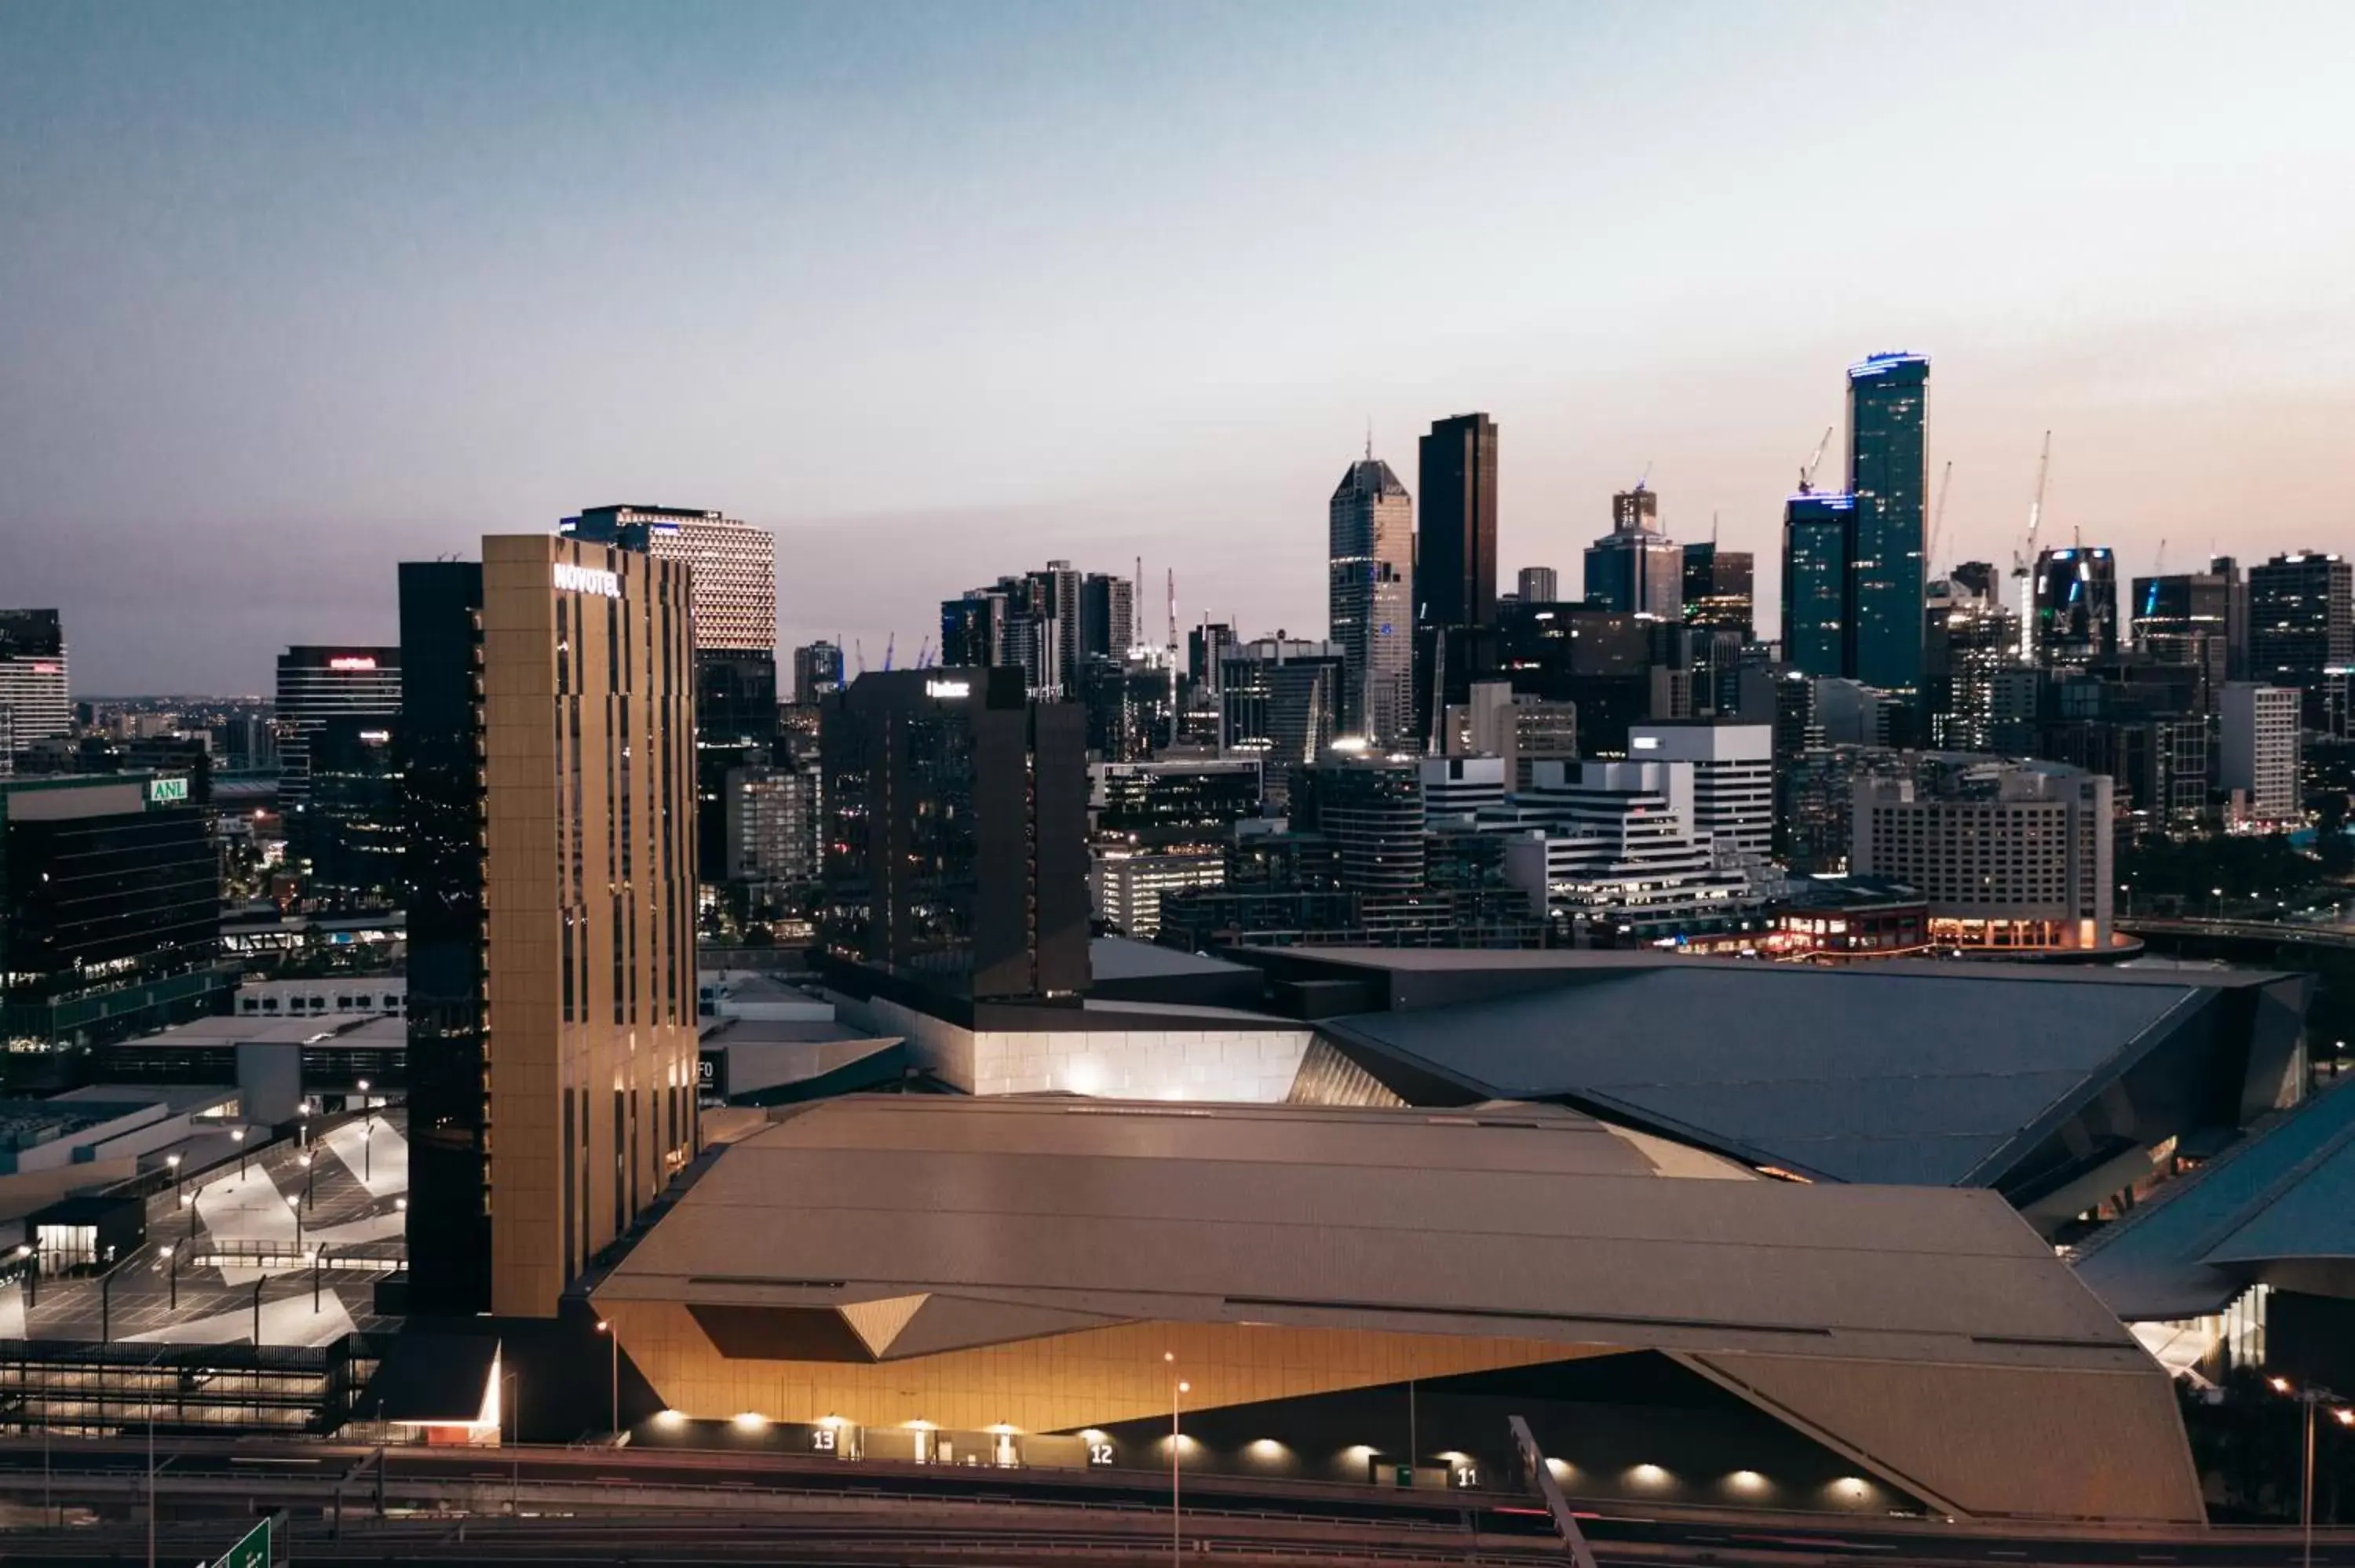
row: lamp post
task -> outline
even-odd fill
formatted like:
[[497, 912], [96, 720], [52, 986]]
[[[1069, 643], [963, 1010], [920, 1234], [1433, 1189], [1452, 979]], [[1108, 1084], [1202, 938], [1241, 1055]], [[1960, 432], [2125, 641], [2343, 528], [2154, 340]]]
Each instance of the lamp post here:
[[304, 1189], [303, 1196], [303, 1204], [305, 1209], [315, 1209], [314, 1192], [315, 1172], [314, 1168], [314, 1156], [306, 1152], [300, 1156], [299, 1163], [304, 1173]]
[[2311, 1568], [2312, 1552], [2314, 1481], [2316, 1450], [2315, 1411], [2318, 1404], [2330, 1406], [2332, 1418], [2343, 1425], [2355, 1425], [2355, 1408], [2350, 1408], [2348, 1401], [2318, 1384], [2296, 1389], [2286, 1377], [2275, 1376], [2267, 1381], [2275, 1393], [2293, 1399], [2303, 1405], [2303, 1476], [2301, 1492], [2302, 1561], [2306, 1568]]
[[231, 1136], [240, 1152], [240, 1181], [241, 1182], [247, 1178], [247, 1151], [246, 1148], [247, 1129], [241, 1127], [231, 1130]]
[[[39, 1260], [37, 1255], [37, 1233], [35, 1243], [21, 1245], [17, 1250], [17, 1256], [27, 1260], [27, 1311], [37, 1306], [37, 1282], [39, 1275]], [[30, 1327], [28, 1322], [27, 1332], [29, 1336]]]
[[596, 1326], [599, 1332], [607, 1336], [611, 1351], [609, 1380], [609, 1391], [611, 1401], [611, 1426], [616, 1444], [620, 1443], [621, 1432], [618, 1416], [618, 1334], [610, 1319], [600, 1319]]
[[160, 1255], [168, 1266], [169, 1281], [169, 1306], [172, 1310], [176, 1311], [176, 1280], [178, 1269], [178, 1251], [174, 1245], [167, 1244], [161, 1246]]
[[2211, 896], [2216, 900], [2215, 906], [2215, 918], [2221, 922], [2222, 918], [2222, 901], [2224, 890], [2220, 886], [2211, 888]]
[[193, 1194], [183, 1192], [179, 1195], [179, 1202], [186, 1213], [187, 1218], [186, 1241], [193, 1245], [197, 1229], [197, 1210]]
[[511, 1383], [515, 1391], [506, 1411], [510, 1421], [511, 1443], [514, 1448], [510, 1509], [511, 1515], [519, 1512], [520, 1430], [519, 1397], [520, 1393], [520, 1372], [507, 1372], [501, 1378], [503, 1391]]
[[175, 1152], [167, 1155], [165, 1162], [172, 1173], [175, 1185], [176, 1196], [181, 1192], [180, 1170], [183, 1160], [182, 1153]]
[[295, 1252], [299, 1259], [304, 1250], [304, 1219], [300, 1197], [290, 1196], [285, 1200], [293, 1218], [295, 1228]]
[[[1172, 1401], [1172, 1564], [1177, 1568], [1181, 1552], [1180, 1470], [1182, 1436], [1180, 1429], [1180, 1412], [1183, 1395], [1190, 1391], [1190, 1383], [1181, 1379], [1174, 1383]], [[1174, 1352], [1165, 1352], [1165, 1362], [1171, 1365], [1174, 1372]]]
[[373, 1107], [369, 1098], [370, 1080], [364, 1078], [357, 1080], [357, 1087], [363, 1100], [364, 1128], [372, 1132]]

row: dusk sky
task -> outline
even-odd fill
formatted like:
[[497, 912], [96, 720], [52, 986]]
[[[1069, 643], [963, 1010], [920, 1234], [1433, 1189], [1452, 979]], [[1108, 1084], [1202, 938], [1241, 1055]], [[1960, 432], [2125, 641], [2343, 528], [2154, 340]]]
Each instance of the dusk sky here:
[[1123, 573], [1142, 555], [1156, 640], [1165, 568], [1177, 570], [1180, 613], [1322, 636], [1326, 499], [1367, 436], [1412, 487], [1415, 436], [1435, 417], [1484, 408], [1501, 425], [1501, 564], [1556, 566], [1571, 592], [1614, 491], [1649, 468], [1669, 532], [1759, 553], [1762, 633], [1774, 635], [1780, 499], [1841, 400], [1843, 366], [1880, 348], [1932, 355], [1932, 466], [1956, 465], [1937, 565], [2010, 556], [2024, 524], [2042, 430], [2055, 431], [2047, 529], [2119, 547], [2124, 576], [2206, 556], [2355, 544], [2355, 136], [2345, 81], [2355, 5], [148, 5], [0, 4], [0, 603], [64, 609], [80, 693], [264, 691], [285, 643], [394, 639], [394, 567], [615, 500], [716, 508], [775, 529], [783, 641], [836, 634], [910, 662], [945, 595], [1054, 556]]

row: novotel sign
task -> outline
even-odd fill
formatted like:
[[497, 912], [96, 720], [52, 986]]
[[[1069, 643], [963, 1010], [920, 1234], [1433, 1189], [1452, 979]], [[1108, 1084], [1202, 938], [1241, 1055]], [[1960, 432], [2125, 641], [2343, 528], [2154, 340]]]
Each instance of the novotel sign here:
[[552, 564], [552, 583], [558, 590], [587, 593], [617, 599], [623, 596], [619, 575], [611, 570], [583, 567], [560, 561]]

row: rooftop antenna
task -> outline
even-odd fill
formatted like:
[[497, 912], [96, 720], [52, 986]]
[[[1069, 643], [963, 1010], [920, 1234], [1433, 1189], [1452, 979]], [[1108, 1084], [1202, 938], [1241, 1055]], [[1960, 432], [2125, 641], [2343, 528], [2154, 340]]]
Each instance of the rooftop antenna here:
[[1366, 444], [1365, 449], [1366, 459], [1369, 463], [1372, 460], [1371, 440], [1371, 420], [1369, 415], [1367, 422]]
[[1135, 559], [1135, 574], [1132, 580], [1132, 620], [1129, 641], [1131, 647], [1142, 646], [1142, 609], [1141, 605], [1142, 574], [1142, 561], [1140, 554]]
[[1712, 512], [1711, 533], [1711, 545], [1714, 549], [1719, 541], [1719, 529], [1720, 516], [1718, 511], [1713, 508]]
[[1167, 663], [1168, 678], [1168, 744], [1173, 748], [1178, 745], [1179, 732], [1178, 662], [1177, 600], [1174, 568], [1167, 569]]

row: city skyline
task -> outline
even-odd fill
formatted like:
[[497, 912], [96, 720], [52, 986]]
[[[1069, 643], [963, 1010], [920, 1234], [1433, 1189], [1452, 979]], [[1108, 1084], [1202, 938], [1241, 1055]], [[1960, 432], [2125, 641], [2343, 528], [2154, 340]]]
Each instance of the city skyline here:
[[[12, 10], [0, 24], [0, 74], [19, 158], [0, 179], [27, 241], [0, 259], [0, 574], [11, 600], [65, 610], [79, 693], [261, 691], [287, 643], [391, 639], [388, 563], [461, 551], [485, 530], [549, 530], [586, 494], [662, 495], [776, 531], [782, 641], [914, 646], [939, 602], [1010, 556], [1176, 570], [1181, 621], [1232, 618], [1243, 632], [1321, 630], [1325, 498], [1372, 421], [1375, 455], [1411, 472], [1410, 443], [1435, 418], [1479, 408], [1514, 432], [1499, 481], [1498, 578], [1536, 565], [1572, 576], [1600, 502], [1650, 466], [1667, 533], [1756, 555], [1762, 614], [1779, 602], [1779, 505], [1817, 431], [1841, 420], [1837, 367], [1897, 347], [1937, 360], [1929, 464], [1956, 466], [1939, 561], [2007, 558], [2025, 521], [2041, 431], [2056, 430], [2045, 535], [2114, 547], [2122, 578], [2220, 552], [2251, 559], [2336, 542], [2333, 440], [2355, 397], [2336, 364], [2288, 351], [2355, 328], [2355, 291], [2335, 268], [2355, 218], [2292, 195], [2341, 177], [2323, 39], [2350, 24], [2332, 9], [2211, 17], [2097, 8], [2035, 18], [2037, 48], [2015, 50], [1998, 26], [1848, 9], [1757, 19], [1688, 10], [1491, 11], [1459, 37], [1412, 14], [1034, 10], [998, 26], [949, 10], [779, 14], [713, 6], [676, 34], [615, 10], [543, 28], [534, 15]], [[1907, 80], [1910, 137], [1859, 138], [1850, 117], [1768, 114], [1799, 69], [1812, 80]], [[1423, 189], [1438, 224], [1368, 255], [1339, 217], [1370, 192]], [[584, 106], [625, 68], [679, 95], [678, 112], [622, 131]], [[568, 234], [707, 225], [720, 244], [570, 249]], [[1443, 85], [1375, 125], [1343, 111], [1363, 79]], [[1648, 238], [1622, 255], [1564, 215], [1602, 208]], [[1491, 153], [1470, 170], [1442, 154], [1469, 136]], [[663, 380], [661, 401], [627, 395], [633, 373]], [[174, 90], [196, 69], [222, 90]], [[1613, 132], [1640, 111], [1645, 145]]]

